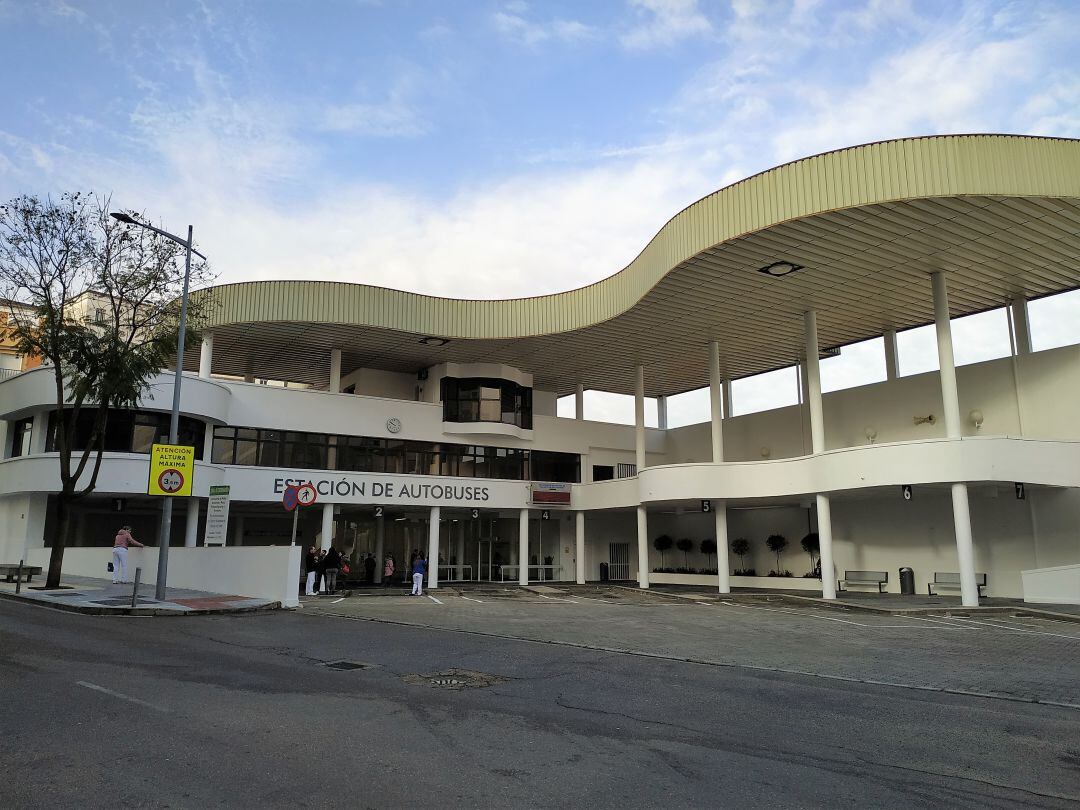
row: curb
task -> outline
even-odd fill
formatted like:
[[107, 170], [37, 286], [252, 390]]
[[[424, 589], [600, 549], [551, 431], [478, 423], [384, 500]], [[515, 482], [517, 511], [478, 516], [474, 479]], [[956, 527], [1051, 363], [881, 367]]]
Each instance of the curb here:
[[87, 606], [46, 602], [42, 600], [15, 594], [0, 592], [0, 599], [38, 607], [85, 615], [102, 616], [136, 616], [175, 617], [240, 614], [295, 609], [283, 607], [280, 601], [270, 603], [266, 605], [246, 606], [234, 608], [218, 609], [207, 608], [182, 611], [149, 607], [144, 608], [92, 606]]

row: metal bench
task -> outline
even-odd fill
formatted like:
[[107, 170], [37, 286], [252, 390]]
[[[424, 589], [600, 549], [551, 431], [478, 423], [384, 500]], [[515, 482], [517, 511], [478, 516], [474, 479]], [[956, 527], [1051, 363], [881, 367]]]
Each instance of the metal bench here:
[[[14, 582], [19, 574], [20, 565], [16, 564], [0, 564], [0, 572], [4, 577], [5, 581], [10, 582]], [[25, 577], [24, 581], [28, 583], [31, 582], [34, 575], [40, 575], [43, 569], [39, 566], [35, 566], [21, 565], [21, 572]]]
[[888, 582], [888, 571], [876, 571], [846, 570], [844, 573], [844, 578], [838, 581], [838, 591], [844, 591], [849, 589], [844, 586], [858, 585], [865, 586], [877, 585], [880, 594], [884, 592], [884, 588]]
[[[959, 590], [961, 586], [960, 575], [958, 572], [935, 572], [933, 581], [928, 584], [928, 595], [936, 595], [933, 590], [942, 588]], [[975, 573], [978, 596], [983, 597], [982, 591], [987, 585], [987, 573]]]

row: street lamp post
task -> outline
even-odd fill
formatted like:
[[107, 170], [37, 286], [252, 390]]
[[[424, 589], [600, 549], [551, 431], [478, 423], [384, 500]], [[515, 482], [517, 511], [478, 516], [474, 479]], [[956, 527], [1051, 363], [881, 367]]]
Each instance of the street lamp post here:
[[[191, 258], [193, 253], [205, 260], [205, 255], [193, 249], [193, 226], [189, 225], [186, 240], [148, 224], [143, 223], [124, 213], [115, 212], [110, 215], [122, 223], [138, 226], [156, 233], [185, 248], [185, 267], [176, 357], [172, 405], [169, 434], [169, 443], [175, 445], [178, 439], [179, 410], [186, 331]], [[158, 601], [164, 601], [165, 597], [173, 505], [173, 497], [165, 497], [162, 509], [155, 597]]]

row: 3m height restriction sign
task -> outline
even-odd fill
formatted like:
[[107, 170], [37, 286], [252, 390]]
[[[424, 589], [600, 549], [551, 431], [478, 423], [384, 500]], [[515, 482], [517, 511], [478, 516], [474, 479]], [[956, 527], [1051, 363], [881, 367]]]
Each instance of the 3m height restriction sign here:
[[154, 444], [151, 449], [147, 491], [148, 495], [186, 497], [191, 495], [194, 470], [194, 446]]

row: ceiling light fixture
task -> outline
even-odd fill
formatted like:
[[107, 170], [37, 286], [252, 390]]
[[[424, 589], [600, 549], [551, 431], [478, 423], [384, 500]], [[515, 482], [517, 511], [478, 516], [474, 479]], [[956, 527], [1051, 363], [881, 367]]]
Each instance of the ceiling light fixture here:
[[804, 266], [785, 260], [780, 260], [759, 268], [759, 272], [775, 277], [781, 277], [805, 268]]
[[419, 343], [426, 346], [441, 347], [446, 345], [450, 342], [448, 339], [431, 336], [425, 336], [420, 339]]

